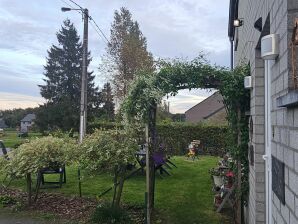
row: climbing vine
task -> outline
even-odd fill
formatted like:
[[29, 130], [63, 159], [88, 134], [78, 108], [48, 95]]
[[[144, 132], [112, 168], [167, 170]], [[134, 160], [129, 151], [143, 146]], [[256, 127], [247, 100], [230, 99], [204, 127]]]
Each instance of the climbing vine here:
[[162, 61], [159, 65], [158, 71], [151, 73], [141, 71], [136, 80], [132, 84], [128, 95], [122, 104], [121, 108], [124, 113], [124, 117], [128, 120], [127, 124], [138, 123], [150, 123], [150, 110], [156, 106], [162, 99], [166, 95], [176, 95], [180, 89], [209, 88], [218, 89], [223, 97], [232, 136], [231, 143], [228, 149], [234, 159], [240, 161], [242, 168], [237, 172], [242, 172], [242, 183], [241, 187], [242, 197], [244, 200], [248, 192], [248, 159], [247, 154], [248, 132], [248, 119], [245, 113], [249, 108], [250, 97], [249, 92], [244, 88], [243, 83], [244, 77], [249, 74], [249, 65], [241, 65], [230, 71], [225, 68], [211, 65], [205, 60], [204, 56], [200, 56], [191, 61], [174, 60], [172, 61]]

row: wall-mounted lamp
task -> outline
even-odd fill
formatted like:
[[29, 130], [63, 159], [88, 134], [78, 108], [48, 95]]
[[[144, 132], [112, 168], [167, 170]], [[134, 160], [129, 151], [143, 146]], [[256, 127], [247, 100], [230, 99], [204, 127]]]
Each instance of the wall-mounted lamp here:
[[240, 18], [236, 19], [233, 21], [233, 26], [235, 27], [239, 27], [243, 25], [243, 19], [238, 19]]

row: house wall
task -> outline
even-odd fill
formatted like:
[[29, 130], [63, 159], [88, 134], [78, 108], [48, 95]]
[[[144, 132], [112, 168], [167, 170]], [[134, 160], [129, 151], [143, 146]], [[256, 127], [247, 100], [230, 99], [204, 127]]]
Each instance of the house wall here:
[[26, 122], [21, 122], [21, 132], [28, 132], [30, 128], [33, 124], [33, 122], [25, 121]]
[[276, 102], [277, 98], [286, 94], [292, 88], [292, 82], [290, 77], [291, 67], [291, 57], [289, 49], [289, 44], [292, 34], [293, 23], [295, 16], [298, 18], [298, 0], [264, 0], [260, 1], [252, 0], [240, 0], [239, 5], [239, 18], [244, 18], [244, 25], [238, 28], [238, 48], [235, 54], [235, 65], [239, 64], [243, 61], [249, 62], [251, 67], [251, 73], [253, 80], [253, 88], [251, 91], [251, 114], [253, 122], [253, 133], [251, 137], [251, 143], [254, 148], [254, 158], [255, 162], [250, 168], [249, 181], [250, 185], [249, 200], [247, 210], [247, 223], [266, 223], [265, 210], [265, 164], [261, 156], [265, 154], [264, 135], [264, 62], [260, 57], [260, 50], [256, 49], [261, 33], [254, 28], [254, 23], [259, 17], [263, 17], [263, 26], [268, 14], [270, 16], [270, 33], [275, 33], [280, 35], [280, 54], [273, 64], [272, 68], [271, 85], [271, 98], [272, 102], [271, 121], [273, 135], [272, 144], [272, 154], [281, 161], [285, 163], [285, 206], [280, 202], [276, 195], [272, 191], [272, 213], [273, 223], [279, 224], [288, 223], [298, 223], [298, 135], [298, 108], [281, 108], [277, 107]]
[[227, 115], [226, 110], [227, 109], [223, 108], [222, 109], [218, 111], [214, 114], [206, 119], [207, 122], [211, 124], [218, 125], [226, 125], [228, 123], [227, 120]]

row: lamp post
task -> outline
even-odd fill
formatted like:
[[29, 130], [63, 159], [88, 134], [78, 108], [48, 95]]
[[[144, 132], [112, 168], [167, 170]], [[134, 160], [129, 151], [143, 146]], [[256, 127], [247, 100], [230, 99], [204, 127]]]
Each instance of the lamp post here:
[[76, 9], [63, 7], [61, 8], [62, 12], [65, 12], [73, 10], [78, 10], [82, 12], [83, 14], [84, 25], [83, 38], [83, 53], [82, 68], [81, 85], [81, 89], [80, 110], [80, 120], [79, 137], [79, 141], [81, 144], [86, 133], [87, 115], [87, 86], [88, 80], [87, 73], [88, 61], [87, 63], [88, 49], [88, 20], [89, 16], [88, 9], [82, 9], [84, 8]]

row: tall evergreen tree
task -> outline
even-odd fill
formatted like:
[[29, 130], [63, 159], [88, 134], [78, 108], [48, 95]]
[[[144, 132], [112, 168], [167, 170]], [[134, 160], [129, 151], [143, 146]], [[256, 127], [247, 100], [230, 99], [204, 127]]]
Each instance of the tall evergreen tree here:
[[105, 61], [107, 67], [106, 71], [112, 74], [112, 82], [115, 87], [115, 93], [117, 98], [121, 100], [126, 95], [128, 91], [129, 85], [134, 78], [138, 70], [153, 70], [153, 58], [151, 54], [147, 50], [147, 44], [146, 39], [143, 35], [139, 27], [138, 22], [133, 20], [131, 14], [128, 9], [122, 7], [119, 12], [116, 9], [114, 16], [114, 22], [112, 23], [110, 39], [107, 49], [107, 53]]
[[115, 111], [115, 105], [113, 100], [114, 96], [113, 95], [111, 86], [109, 82], [107, 83], [105, 83], [101, 93], [103, 103], [102, 112], [103, 116], [107, 119], [111, 121], [115, 120], [114, 119]]
[[[45, 85], [40, 85], [41, 95], [48, 101], [44, 106], [40, 107], [40, 113], [37, 114], [37, 124], [39, 124], [45, 128], [46, 123], [49, 128], [59, 128], [66, 130], [73, 128], [77, 130], [79, 126], [80, 95], [81, 85], [82, 63], [83, 47], [75, 27], [69, 20], [65, 20], [61, 29], [56, 35], [58, 40], [59, 46], [52, 45], [48, 52], [47, 62], [44, 67]], [[99, 92], [94, 83], [94, 76], [92, 72], [88, 72], [88, 119], [92, 118], [96, 109], [98, 108], [101, 103], [99, 101]], [[90, 51], [88, 54], [88, 64], [91, 62]]]

